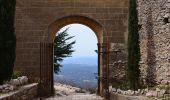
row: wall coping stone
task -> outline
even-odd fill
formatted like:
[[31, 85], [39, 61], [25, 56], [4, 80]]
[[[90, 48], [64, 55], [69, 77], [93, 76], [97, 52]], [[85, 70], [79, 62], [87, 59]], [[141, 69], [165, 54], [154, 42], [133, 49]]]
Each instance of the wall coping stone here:
[[116, 93], [111, 93], [110, 96], [110, 100], [149, 100], [149, 98], [144, 96], [132, 96], [124, 95]]

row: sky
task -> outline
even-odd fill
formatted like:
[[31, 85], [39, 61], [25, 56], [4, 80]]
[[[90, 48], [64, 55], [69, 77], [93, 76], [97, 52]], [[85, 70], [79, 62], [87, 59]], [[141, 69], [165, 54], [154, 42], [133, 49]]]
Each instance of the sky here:
[[59, 32], [61, 32], [68, 28], [69, 28], [68, 30], [68, 34], [71, 36], [75, 36], [74, 38], [69, 41], [73, 41], [75, 40], [76, 42], [73, 47], [73, 50], [75, 50], [75, 52], [73, 52], [72, 57], [82, 57], [97, 56], [97, 53], [93, 51], [96, 50], [97, 50], [97, 38], [93, 30], [92, 30], [88, 27], [84, 25], [80, 24], [72, 24], [68, 25], [60, 29]]

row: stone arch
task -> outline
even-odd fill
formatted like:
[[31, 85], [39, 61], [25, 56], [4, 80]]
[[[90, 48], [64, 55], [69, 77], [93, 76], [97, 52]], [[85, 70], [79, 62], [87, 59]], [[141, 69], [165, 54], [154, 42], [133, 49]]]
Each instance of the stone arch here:
[[[98, 50], [99, 52], [102, 51], [102, 48], [100, 48], [100, 45], [103, 44], [103, 29], [101, 25], [96, 21], [88, 17], [77, 15], [72, 16], [74, 15], [71, 16], [68, 16], [60, 18], [55, 21], [51, 24], [50, 24], [48, 28], [49, 36], [49, 40], [52, 44], [53, 43], [57, 32], [63, 27], [70, 24], [82, 24], [86, 26], [87, 26], [93, 30], [97, 38], [98, 44], [95, 45], [98, 45]], [[98, 53], [98, 77], [102, 77], [102, 71], [103, 73], [102, 69], [103, 69], [101, 65], [103, 64], [103, 56]], [[100, 95], [102, 95], [103, 91], [103, 84], [101, 80], [99, 79], [98, 78], [98, 83], [96, 84], [98, 84], [97, 88], [98, 86], [97, 93]]]
[[75, 23], [80, 24], [82, 24], [87, 26], [92, 29], [95, 33], [98, 41], [98, 43], [103, 43], [103, 30], [101, 25], [96, 21], [87, 17], [78, 15], [73, 15], [75, 16], [71, 15], [73, 16], [68, 16], [60, 18], [55, 21], [51, 24], [50, 23], [48, 30], [49, 28], [48, 32], [49, 30], [49, 38], [51, 42], [53, 42], [55, 38], [56, 33], [63, 27], [69, 24], [77, 24]]
[[[113, 50], [112, 44], [117, 43], [124, 43], [124, 33], [126, 33], [127, 27], [128, 5], [128, 0], [95, 0], [91, 1], [85, 0], [65, 0], [63, 3], [63, 0], [50, 0], [46, 1], [42, 0], [38, 0], [38, 2], [35, 0], [16, 0], [16, 7], [17, 7], [15, 16], [15, 25], [17, 40], [16, 55], [15, 70], [20, 71], [22, 75], [29, 77], [31, 82], [38, 82], [42, 77], [47, 83], [46, 79], [52, 79], [49, 77], [45, 77], [44, 73], [40, 76], [41, 71], [40, 68], [43, 67], [42, 70], [50, 68], [54, 64], [51, 61], [53, 57], [52, 52], [53, 48], [53, 43], [54, 37], [57, 31], [62, 27], [68, 24], [79, 23], [87, 26], [91, 28], [96, 34], [98, 41], [98, 49], [101, 54], [98, 58], [101, 66], [100, 74], [99, 79], [101, 79], [101, 91], [100, 93], [103, 94], [102, 89], [108, 88], [108, 84], [104, 85], [105, 82], [108, 75], [106, 72], [113, 69], [103, 70], [107, 68], [101, 68], [107, 65], [107, 66], [112, 65], [113, 61], [107, 62], [105, 58], [112, 58], [110, 59], [114, 58], [111, 53], [106, 53], [106, 51]], [[51, 72], [47, 70], [43, 72], [48, 72], [47, 75], [50, 76]], [[44, 84], [45, 87], [50, 85]], [[110, 49], [106, 48], [110, 46]], [[41, 43], [43, 44], [41, 47]], [[112, 66], [108, 67], [109, 68]]]

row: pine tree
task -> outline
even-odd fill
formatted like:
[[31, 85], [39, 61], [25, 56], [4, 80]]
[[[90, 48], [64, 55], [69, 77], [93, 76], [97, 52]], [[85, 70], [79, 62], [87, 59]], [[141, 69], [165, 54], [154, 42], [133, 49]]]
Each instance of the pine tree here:
[[3, 84], [4, 81], [10, 79], [13, 72], [14, 63], [15, 59], [15, 55], [16, 41], [16, 37], [14, 31], [14, 21], [15, 9], [16, 1], [14, 0], [0, 0], [0, 84]]
[[67, 57], [71, 57], [71, 55], [74, 51], [73, 49], [72, 51], [73, 45], [74, 43], [75, 45], [75, 41], [71, 42], [69, 42], [67, 41], [71, 39], [75, 36], [69, 36], [68, 32], [67, 34], [68, 29], [64, 30], [63, 32], [59, 33], [58, 34], [55, 38], [54, 43], [54, 72], [57, 73], [60, 71], [60, 67], [62, 67], [62, 65], [60, 64], [63, 60], [63, 59]]
[[135, 89], [139, 88], [139, 80], [140, 72], [139, 67], [140, 53], [139, 42], [138, 25], [138, 18], [137, 11], [136, 6], [137, 8], [136, 0], [129, 0], [129, 17], [128, 21], [129, 19], [128, 29], [129, 33], [128, 38], [128, 62], [127, 75], [129, 83], [131, 89]]

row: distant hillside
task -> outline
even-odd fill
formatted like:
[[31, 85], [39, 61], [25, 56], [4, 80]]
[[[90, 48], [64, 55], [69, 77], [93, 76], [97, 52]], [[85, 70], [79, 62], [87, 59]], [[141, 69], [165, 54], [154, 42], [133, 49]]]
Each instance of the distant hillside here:
[[98, 63], [97, 59], [98, 60], [96, 55], [96, 57], [92, 56], [93, 57], [69, 57], [65, 59], [64, 60], [62, 63], [63, 64], [76, 64], [83, 65], [81, 64], [90, 65], [97, 65], [97, 61]]
[[[87, 83], [89, 88], [90, 86], [92, 89], [92, 87], [96, 88], [97, 84], [96, 74], [94, 73], [97, 73], [97, 65], [83, 64], [63, 64], [63, 66], [58, 74], [54, 74], [54, 80], [60, 82], [66, 82], [66, 84], [73, 83], [74, 83], [74, 85], [84, 88], [87, 87]], [[70, 63], [72, 63], [71, 61]]]

